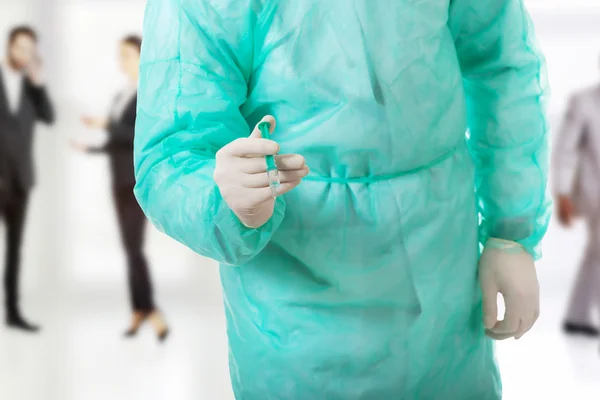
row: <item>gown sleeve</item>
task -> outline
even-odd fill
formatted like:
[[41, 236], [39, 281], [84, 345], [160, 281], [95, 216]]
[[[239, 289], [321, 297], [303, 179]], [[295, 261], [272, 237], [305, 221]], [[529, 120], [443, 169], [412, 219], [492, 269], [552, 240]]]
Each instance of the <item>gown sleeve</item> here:
[[546, 116], [546, 107], [549, 93], [544, 58], [536, 44], [533, 26], [522, 0], [451, 0], [449, 22], [463, 76], [464, 87], [467, 100], [468, 144], [475, 165], [477, 206], [480, 217], [480, 243], [484, 244], [490, 237], [520, 242], [537, 260], [541, 257], [540, 243], [548, 227], [551, 211], [551, 202], [547, 187], [549, 163], [548, 126]]
[[213, 178], [216, 151], [235, 139], [250, 136], [250, 128], [239, 110], [246, 100], [253, 55], [252, 31], [255, 20], [255, 11], [250, 4], [252, 0], [224, 1], [148, 0], [145, 15], [135, 140], [134, 145], [136, 180], [135, 194], [146, 215], [157, 228], [202, 255], [227, 265], [242, 265], [260, 253], [284, 219], [285, 203], [281, 197], [277, 199], [273, 217], [259, 229], [246, 228], [225, 203]]

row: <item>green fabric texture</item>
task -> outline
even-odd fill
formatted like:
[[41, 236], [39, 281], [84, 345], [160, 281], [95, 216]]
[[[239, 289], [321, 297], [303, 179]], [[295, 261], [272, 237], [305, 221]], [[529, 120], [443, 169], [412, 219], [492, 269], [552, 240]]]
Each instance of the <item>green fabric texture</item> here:
[[[547, 193], [548, 133], [544, 107], [548, 96], [543, 57], [536, 46], [532, 24], [520, 0], [493, 1], [475, 0], [428, 1], [396, 0], [149, 0], [146, 9], [135, 144], [136, 196], [153, 225], [195, 251], [219, 262], [227, 317], [232, 384], [237, 400], [274, 400], [501, 399], [501, 384], [492, 341], [485, 337], [477, 272], [479, 245], [491, 237], [518, 242], [537, 259], [551, 213]], [[216, 151], [236, 138], [247, 137], [256, 123], [267, 113], [278, 119], [273, 137], [284, 152], [304, 155], [312, 174], [295, 190], [277, 199], [273, 217], [258, 230], [244, 227], [224, 202], [213, 180]]]

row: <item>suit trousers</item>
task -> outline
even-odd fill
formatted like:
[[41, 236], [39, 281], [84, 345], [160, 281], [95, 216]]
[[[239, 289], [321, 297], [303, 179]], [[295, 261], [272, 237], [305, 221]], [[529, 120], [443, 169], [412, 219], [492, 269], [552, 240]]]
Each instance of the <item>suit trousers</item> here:
[[588, 217], [587, 225], [588, 231], [588, 241], [586, 250], [576, 278], [567, 312], [566, 320], [573, 323], [588, 325], [592, 325], [592, 308], [600, 312], [600, 212], [598, 216]]
[[133, 193], [133, 185], [118, 185], [113, 187], [113, 196], [119, 224], [121, 240], [127, 257], [129, 290], [131, 305], [134, 311], [147, 312], [154, 311], [153, 292], [150, 275], [145, 255], [143, 251], [144, 239], [144, 233], [146, 225], [146, 218]]
[[8, 182], [12, 186], [0, 204], [0, 219], [4, 219], [6, 227], [6, 245], [4, 277], [5, 302], [8, 318], [16, 318], [20, 315], [19, 310], [19, 283], [21, 260], [21, 250], [27, 209], [29, 196], [29, 191], [21, 189], [20, 186], [13, 182]]

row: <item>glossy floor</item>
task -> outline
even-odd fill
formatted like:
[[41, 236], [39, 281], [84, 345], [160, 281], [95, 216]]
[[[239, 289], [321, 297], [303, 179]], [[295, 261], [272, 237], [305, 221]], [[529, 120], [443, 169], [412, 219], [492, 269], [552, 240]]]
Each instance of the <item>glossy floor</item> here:
[[[0, 398], [15, 400], [133, 400], [140, 399], [163, 400], [228, 400], [233, 398], [229, 385], [227, 366], [227, 352], [222, 311], [216, 298], [196, 289], [196, 282], [192, 282], [176, 290], [163, 290], [160, 297], [172, 328], [172, 334], [167, 343], [159, 345], [149, 327], [142, 331], [136, 340], [121, 339], [120, 333], [127, 322], [126, 303], [122, 288], [89, 290], [61, 296], [50, 294], [29, 295], [25, 305], [31, 318], [44, 323], [43, 335], [29, 336], [0, 329]], [[547, 241], [547, 258], [539, 267], [543, 293], [543, 315], [534, 330], [520, 341], [506, 341], [497, 346], [504, 379], [505, 399], [518, 400], [551, 398], [598, 399], [600, 394], [600, 356], [598, 344], [595, 340], [567, 339], [558, 331], [563, 308], [576, 261], [576, 253], [581, 246], [582, 230], [578, 227], [569, 233], [553, 227]], [[206, 277], [216, 286], [217, 274]]]

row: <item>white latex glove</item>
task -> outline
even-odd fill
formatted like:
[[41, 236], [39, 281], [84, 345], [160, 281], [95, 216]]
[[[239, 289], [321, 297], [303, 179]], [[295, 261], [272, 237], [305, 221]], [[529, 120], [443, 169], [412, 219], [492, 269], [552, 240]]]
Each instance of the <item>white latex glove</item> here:
[[[539, 302], [539, 287], [533, 257], [518, 243], [492, 238], [486, 244], [479, 262], [479, 278], [483, 294], [484, 322], [486, 329], [486, 334], [493, 339], [502, 340], [514, 337], [519, 340], [526, 332], [530, 330], [538, 318], [540, 309]], [[505, 314], [503, 321], [498, 321], [498, 310], [497, 303], [498, 293], [503, 295], [505, 306]]]
[[[266, 170], [266, 155], [275, 155], [279, 150], [278, 144], [274, 141], [263, 139], [257, 125], [249, 138], [238, 139], [225, 146], [217, 152], [214, 179], [223, 198], [230, 208], [244, 225], [251, 228], [258, 228], [267, 222], [274, 212], [275, 200], [269, 187]], [[295, 154], [274, 156], [278, 169], [281, 184], [276, 194], [281, 195], [295, 188], [309, 172], [303, 156]], [[270, 133], [274, 131], [276, 122], [272, 116], [266, 116], [262, 120], [270, 123]]]

